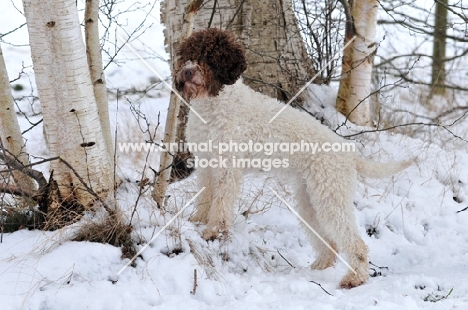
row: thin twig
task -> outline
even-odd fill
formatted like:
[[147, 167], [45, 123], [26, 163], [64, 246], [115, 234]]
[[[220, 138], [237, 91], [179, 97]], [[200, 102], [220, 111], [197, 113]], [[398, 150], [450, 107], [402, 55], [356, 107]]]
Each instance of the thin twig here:
[[277, 251], [281, 258], [282, 258], [293, 268], [297, 268], [291, 264], [281, 253], [278, 249]]
[[194, 269], [194, 276], [193, 289], [191, 293], [193, 295], [197, 294], [196, 293], [197, 285], [198, 287], [197, 280], [197, 271], [198, 270]]
[[240, 11], [245, 1], [246, 0], [243, 0], [237, 9], [227, 26], [226, 26], [225, 30], [229, 30], [234, 21], [236, 17]]
[[114, 197], [114, 201], [117, 201], [117, 190], [116, 190], [118, 185], [117, 182], [118, 179], [117, 174], [117, 153], [118, 129], [119, 101], [119, 89], [117, 89], [116, 110], [115, 117], [115, 121], [114, 142], [114, 153], [112, 154], [113, 158], [113, 179], [114, 189], [113, 193]]
[[115, 213], [113, 210], [108, 207], [97, 193], [95, 193], [93, 189], [89, 187], [87, 183], [85, 181], [72, 166], [72, 165], [68, 163], [64, 158], [58, 157], [58, 160], [62, 163], [69, 168], [82, 184], [85, 188], [88, 193], [95, 197], [97, 201], [99, 201], [106, 210], [110, 215], [114, 215]]
[[22, 136], [23, 135], [31, 130], [44, 121], [43, 120], [44, 119], [39, 120], [38, 122], [31, 124], [32, 126], [22, 132]]
[[333, 295], [323, 288], [321, 284], [314, 281], [308, 281], [317, 285], [326, 293], [331, 296], [333, 296]]
[[7, 36], [7, 35], [11, 34], [16, 31], [20, 29], [25, 26], [26, 26], [26, 23], [24, 23], [14, 29], [5, 33], [0, 34], [0, 39], [4, 40], [3, 39], [3, 37]]
[[212, 23], [216, 9], [217, 4], [217, 0], [215, 0], [213, 6], [213, 8], [211, 14], [210, 19], [208, 23], [207, 28], [211, 28]]
[[443, 2], [439, 0], [434, 0], [434, 2], [436, 2], [444, 7], [444, 8], [448, 10], [459, 17], [466, 23], [468, 23], [468, 18], [465, 16], [457, 12], [449, 6], [447, 5]]

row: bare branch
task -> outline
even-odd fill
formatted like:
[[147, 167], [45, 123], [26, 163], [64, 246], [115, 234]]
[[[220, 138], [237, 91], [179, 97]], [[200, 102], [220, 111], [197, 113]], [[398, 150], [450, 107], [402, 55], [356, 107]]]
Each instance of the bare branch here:
[[24, 23], [14, 29], [12, 29], [12, 30], [2, 34], [0, 34], [0, 40], [4, 41], [3, 40], [3, 36], [4, 37], [8, 35], [11, 34], [25, 26], [26, 26], [26, 23]]
[[451, 6], [447, 5], [441, 1], [439, 0], [435, 0], [433, 1], [443, 6], [448, 10], [459, 17], [466, 23], [468, 23], [468, 18], [465, 16], [464, 16], [453, 9], [452, 10]]
[[229, 30], [235, 19], [238, 14], [243, 6], [243, 5], [245, 1], [246, 0], [242, 0], [241, 4], [239, 6], [231, 19], [225, 29], [225, 30]]
[[351, 14], [351, 9], [348, 0], [339, 0], [339, 1], [342, 5], [343, 6], [346, 18], [346, 29], [345, 31], [346, 35], [346, 39], [349, 40], [356, 35], [356, 31], [353, 18]]
[[32, 126], [22, 132], [22, 136], [23, 135], [31, 130], [44, 121], [43, 120], [43, 119], [39, 120], [38, 122], [30, 124], [32, 125]]
[[331, 296], [333, 296], [333, 295], [324, 289], [320, 283], [313, 281], [308, 281], [317, 285], [326, 293]]
[[[110, 215], [116, 213], [111, 209], [103, 202], [101, 198], [85, 181], [72, 166], [67, 161], [60, 157], [54, 157], [30, 164], [24, 165], [12, 156], [8, 155], [1, 151], [0, 155], [0, 159], [6, 163], [13, 168], [5, 170], [0, 171], [0, 173], [11, 172], [17, 170], [32, 178], [39, 184], [39, 190], [34, 194], [28, 192], [26, 196], [32, 195], [31, 197], [35, 195], [42, 195], [41, 191], [49, 184], [41, 172], [30, 168], [29, 167], [51, 161], [58, 160], [70, 169], [84, 187], [88, 193], [98, 200]], [[14, 188], [10, 188], [12, 193], [22, 192], [22, 190], [14, 191]]]
[[35, 163], [24, 165], [13, 156], [5, 154], [6, 149], [2, 151], [4, 152], [0, 152], [0, 159], [4, 161], [8, 166], [13, 168], [0, 171], [0, 173], [19, 171], [29, 177], [35, 180], [38, 184], [40, 189], [44, 187], [47, 183], [47, 181], [41, 172], [30, 168], [31, 167], [39, 164], [57, 159], [58, 158], [54, 158]]
[[214, 14], [215, 14], [218, 1], [216, 0], [214, 0], [214, 2], [211, 17], [210, 15], [210, 19], [208, 23], [207, 28], [211, 28], [212, 22], [213, 22]]
[[2, 193], [9, 194], [17, 196], [24, 197], [31, 199], [37, 202], [38, 200], [37, 192], [35, 191], [28, 191], [30, 190], [23, 189], [15, 185], [8, 184], [4, 183], [0, 183], [0, 192]]

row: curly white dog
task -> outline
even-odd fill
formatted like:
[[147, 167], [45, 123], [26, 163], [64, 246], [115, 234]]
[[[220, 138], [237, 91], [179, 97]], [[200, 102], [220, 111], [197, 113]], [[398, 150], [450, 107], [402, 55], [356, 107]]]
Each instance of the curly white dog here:
[[[210, 151], [193, 153], [197, 159], [218, 163], [218, 167], [198, 168], [197, 175], [200, 186], [206, 187], [197, 202], [197, 210], [192, 220], [207, 224], [203, 237], [207, 240], [219, 237], [219, 233], [227, 233], [233, 219], [233, 207], [240, 190], [243, 173], [249, 165], [257, 167], [255, 163], [269, 163], [280, 178], [290, 178], [295, 190], [299, 213], [308, 223], [335, 251], [345, 253], [352, 269], [345, 275], [339, 285], [344, 288], [351, 288], [363, 284], [368, 278], [368, 249], [360, 235], [355, 221], [353, 199], [357, 186], [357, 174], [375, 178], [389, 176], [409, 166], [410, 162], [401, 162], [381, 164], [366, 161], [358, 157], [355, 152], [315, 152], [307, 151], [287, 152], [277, 148], [273, 154], [265, 151], [266, 147], [278, 147], [280, 143], [305, 147], [306, 144], [322, 146], [346, 143], [344, 139], [338, 136], [306, 113], [287, 107], [273, 122], [268, 123], [285, 104], [254, 91], [242, 83], [239, 77], [246, 67], [243, 47], [236, 42], [230, 33], [214, 29], [208, 29], [195, 33], [180, 45], [178, 50], [179, 60], [176, 68], [175, 81], [176, 88], [191, 102], [192, 108], [208, 122], [204, 123], [194, 114], [190, 113], [187, 128], [187, 140], [191, 143], [206, 144], [209, 140], [215, 146], [223, 146], [222, 150], [214, 148]], [[336, 259], [335, 255], [317, 236], [306, 229], [311, 243], [318, 255], [311, 267], [315, 269], [323, 269], [333, 266]], [[239, 143], [249, 144], [266, 146], [263, 150], [242, 152]]]

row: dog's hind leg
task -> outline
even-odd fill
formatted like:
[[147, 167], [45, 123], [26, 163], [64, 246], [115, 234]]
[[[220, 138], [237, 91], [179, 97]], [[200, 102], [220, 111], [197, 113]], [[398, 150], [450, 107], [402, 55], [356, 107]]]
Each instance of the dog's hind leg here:
[[315, 217], [325, 232], [325, 236], [329, 235], [333, 236], [333, 240], [340, 252], [346, 254], [345, 258], [350, 270], [343, 278], [340, 283], [341, 288], [350, 288], [358, 286], [364, 283], [368, 278], [368, 248], [360, 236], [356, 222], [354, 211], [353, 199], [357, 186], [357, 172], [342, 166], [340, 171], [335, 170], [331, 173], [325, 174], [325, 171], [316, 171], [315, 177], [319, 175], [328, 177], [324, 180], [319, 181], [309, 178], [307, 186], [312, 205], [315, 210]]
[[368, 260], [368, 249], [366, 245], [359, 235], [357, 228], [354, 222], [354, 216], [352, 216], [347, 223], [347, 226], [342, 226], [340, 232], [341, 236], [338, 238], [341, 242], [337, 245], [343, 252], [347, 254], [348, 263], [352, 269], [344, 276], [340, 283], [340, 287], [349, 289], [360, 285], [366, 282], [369, 277], [368, 272], [369, 265]]
[[239, 193], [241, 187], [242, 173], [239, 169], [224, 169], [221, 168], [217, 169], [213, 169], [212, 182], [213, 185], [211, 206], [207, 215], [207, 227], [202, 235], [205, 240], [211, 240], [219, 237], [220, 233], [225, 234], [227, 233], [232, 224], [233, 219], [234, 205]]
[[330, 250], [329, 245], [336, 252], [338, 251], [335, 242], [333, 241], [322, 227], [319, 221], [317, 221], [316, 212], [313, 208], [310, 203], [311, 200], [307, 191], [306, 183], [298, 182], [295, 188], [295, 195], [298, 206], [298, 211], [300, 215], [314, 231], [310, 231], [312, 230], [300, 221], [308, 238], [316, 253], [317, 257], [311, 267], [312, 269], [321, 270], [331, 267], [336, 263], [336, 255]]

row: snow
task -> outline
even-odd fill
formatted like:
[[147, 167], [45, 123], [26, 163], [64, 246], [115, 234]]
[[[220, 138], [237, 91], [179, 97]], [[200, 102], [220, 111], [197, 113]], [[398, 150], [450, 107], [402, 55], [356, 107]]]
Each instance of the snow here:
[[[456, 139], [445, 130], [436, 128], [422, 134], [407, 135], [385, 132], [364, 134], [355, 138], [363, 157], [382, 162], [418, 157], [417, 163], [403, 172], [387, 179], [375, 180], [361, 178], [355, 200], [357, 221], [363, 238], [370, 250], [370, 259], [376, 274], [365, 285], [349, 290], [338, 289], [338, 284], [347, 267], [339, 261], [336, 267], [314, 272], [309, 267], [315, 256], [296, 218], [268, 188], [272, 187], [294, 207], [288, 185], [265, 176], [248, 176], [245, 181], [242, 196], [237, 203], [235, 224], [228, 239], [205, 242], [201, 237], [202, 227], [187, 221], [194, 208], [192, 204], [136, 258], [136, 267], [128, 267], [118, 274], [129, 260], [121, 258], [121, 249], [106, 244], [68, 241], [80, 222], [65, 229], [52, 232], [22, 230], [4, 235], [0, 247], [0, 291], [1, 309], [238, 309], [424, 309], [468, 309], [468, 212], [456, 212], [465, 208], [468, 200], [468, 159], [466, 143]], [[156, 116], [161, 113], [157, 136], [161, 138], [168, 101], [168, 92], [162, 86], [146, 95], [125, 95], [111, 102], [111, 121], [117, 132], [118, 142], [142, 142], [149, 137], [139, 130], [147, 125], [143, 119], [137, 119], [131, 108], [141, 111], [150, 121], [150, 130], [157, 128]], [[197, 192], [193, 177], [172, 185], [170, 189], [171, 198], [164, 215], [155, 207], [148, 191], [142, 193], [132, 221], [134, 239], [138, 241], [138, 249], [142, 249], [159, 231]], [[141, 189], [135, 181], [140, 180], [146, 163], [157, 169], [158, 154], [124, 153], [119, 153], [118, 171], [124, 182], [117, 192], [117, 202], [129, 218]], [[113, 89], [144, 88], [155, 75], [127, 50], [122, 57], [120, 66], [109, 66], [108, 83]], [[19, 34], [3, 38], [16, 45], [2, 45], [11, 77], [16, 77], [22, 65], [31, 66], [28, 49], [19, 45], [27, 43], [27, 34], [24, 27]], [[337, 91], [332, 87], [312, 85], [311, 90], [324, 106], [324, 115], [341, 134], [349, 134], [363, 129], [340, 125], [344, 119], [334, 110], [332, 96]], [[156, 10], [152, 15], [155, 25], [146, 31], [141, 39], [132, 42], [140, 51], [149, 46], [165, 59], [162, 30], [156, 18], [159, 14]], [[26, 134], [28, 150], [35, 156], [47, 157], [47, 151], [43, 145], [42, 127], [38, 126]], [[2, 5], [6, 21], [0, 22], [0, 33], [21, 24], [21, 15], [9, 2]], [[18, 102], [33, 122], [40, 120], [40, 104], [28, 97]], [[29, 75], [16, 82], [26, 87], [14, 97], [28, 96], [34, 93], [32, 68], [28, 68]], [[167, 62], [154, 58], [149, 60], [162, 76], [169, 77]], [[398, 103], [404, 108], [426, 110], [409, 100]], [[457, 123], [456, 131], [466, 139], [466, 121]], [[19, 117], [23, 130], [31, 127], [23, 117]], [[197, 274], [197, 287], [194, 293], [194, 270]], [[128, 30], [139, 21], [129, 21]], [[152, 179], [152, 173], [146, 170], [146, 175]]]

